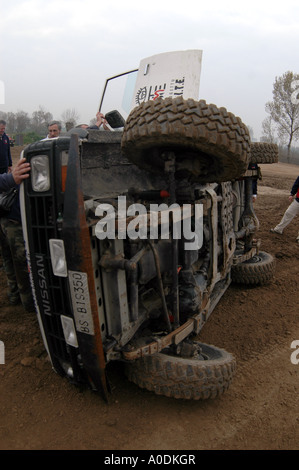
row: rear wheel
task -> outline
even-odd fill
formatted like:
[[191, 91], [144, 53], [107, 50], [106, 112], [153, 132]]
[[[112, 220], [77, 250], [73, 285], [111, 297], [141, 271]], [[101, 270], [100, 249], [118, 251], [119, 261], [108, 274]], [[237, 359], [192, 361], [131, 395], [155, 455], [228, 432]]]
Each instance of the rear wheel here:
[[191, 399], [195, 400], [213, 398], [220, 395], [228, 389], [234, 375], [236, 367], [236, 363], [234, 357], [229, 353], [216, 347], [197, 342], [193, 342], [196, 347], [196, 354], [191, 357], [182, 357], [171, 355], [167, 349], [160, 353], [150, 356], [146, 356], [126, 365], [126, 374], [129, 380], [133, 382], [140, 387], [144, 388], [157, 394], [180, 399]]
[[129, 160], [148, 171], [161, 173], [165, 171], [166, 152], [174, 152], [176, 159], [176, 174], [177, 178], [191, 177], [194, 181], [206, 183], [227, 181], [242, 176], [247, 169], [250, 150], [250, 138], [248, 130], [239, 117], [235, 116], [224, 108], [219, 108], [213, 104], [207, 104], [204, 100], [196, 101], [192, 99], [185, 100], [181, 97], [175, 99], [169, 98], [148, 101], [133, 109], [126, 122], [122, 138], [122, 150]]

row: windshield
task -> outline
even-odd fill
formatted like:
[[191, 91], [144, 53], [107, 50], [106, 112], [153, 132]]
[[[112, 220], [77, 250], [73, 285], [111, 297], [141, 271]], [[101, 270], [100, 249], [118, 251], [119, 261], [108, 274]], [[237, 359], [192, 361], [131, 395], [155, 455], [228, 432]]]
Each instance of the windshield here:
[[101, 113], [105, 114], [113, 110], [117, 110], [126, 120], [132, 108], [132, 102], [135, 85], [136, 82], [138, 69], [137, 69], [109, 78], [106, 80], [100, 104], [99, 108]]

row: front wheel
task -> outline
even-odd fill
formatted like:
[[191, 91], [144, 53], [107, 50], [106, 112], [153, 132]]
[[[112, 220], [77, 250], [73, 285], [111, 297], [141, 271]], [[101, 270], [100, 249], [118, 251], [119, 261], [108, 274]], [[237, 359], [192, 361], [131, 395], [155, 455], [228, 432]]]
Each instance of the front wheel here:
[[220, 395], [228, 389], [236, 370], [236, 362], [233, 356], [224, 350], [204, 343], [194, 342], [196, 349], [196, 354], [191, 357], [182, 357], [171, 355], [169, 350], [165, 349], [163, 352], [148, 356], [143, 357], [131, 363], [126, 364], [125, 372], [129, 380], [133, 382], [140, 387], [153, 392], [158, 395], [163, 395], [170, 397], [181, 399], [191, 399], [196, 400], [214, 398]]
[[261, 251], [260, 252], [247, 261], [232, 266], [231, 273], [232, 281], [237, 284], [256, 285], [262, 285], [266, 284], [271, 281], [274, 275], [275, 267], [275, 260], [271, 254]]

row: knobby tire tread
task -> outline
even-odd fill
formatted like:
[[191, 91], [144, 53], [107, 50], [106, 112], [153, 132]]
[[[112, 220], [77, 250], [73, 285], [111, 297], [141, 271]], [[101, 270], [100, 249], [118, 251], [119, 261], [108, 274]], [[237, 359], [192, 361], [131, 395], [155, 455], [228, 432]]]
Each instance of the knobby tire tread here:
[[237, 284], [252, 285], [263, 285], [269, 283], [273, 278], [275, 270], [275, 260], [271, 254], [264, 252], [260, 252], [258, 256], [261, 260], [257, 262], [254, 262], [254, 258], [246, 262], [240, 263], [236, 265], [233, 265], [231, 271], [232, 281]]
[[250, 161], [251, 163], [262, 164], [270, 164], [278, 162], [279, 153], [278, 146], [274, 144], [259, 142], [251, 142]]
[[227, 181], [242, 176], [246, 170], [249, 162], [250, 152], [250, 136], [247, 128], [240, 118], [227, 111], [226, 108], [219, 108], [213, 104], [207, 104], [205, 100], [196, 101], [192, 99], [185, 100], [181, 97], [175, 99], [169, 98], [148, 101], [133, 109], [127, 120], [122, 137], [122, 150], [129, 160], [148, 171], [164, 172], [164, 165], [162, 153], [166, 150], [172, 151], [176, 154], [177, 174], [182, 176], [191, 175], [192, 179], [198, 182], [216, 182]]
[[203, 345], [218, 352], [218, 358], [205, 361], [190, 359], [185, 359], [161, 353], [155, 354], [151, 356], [146, 356], [126, 365], [126, 374], [129, 380], [140, 387], [155, 393], [155, 394], [180, 399], [200, 400], [214, 398], [221, 395], [228, 389], [236, 370], [236, 362], [233, 356], [222, 349], [207, 345]]

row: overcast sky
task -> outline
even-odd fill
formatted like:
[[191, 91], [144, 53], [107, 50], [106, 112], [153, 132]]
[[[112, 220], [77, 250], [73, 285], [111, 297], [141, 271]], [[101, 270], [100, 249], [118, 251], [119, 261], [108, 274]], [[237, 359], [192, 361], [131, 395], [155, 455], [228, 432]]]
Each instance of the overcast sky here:
[[255, 138], [259, 139], [261, 135], [261, 123], [266, 116], [265, 103], [271, 99], [274, 79], [289, 70], [299, 74], [299, 0], [270, 1], [258, 0], [243, 1], [237, 0], [220, 1], [182, 0], [121, 0], [108, 1], [98, 0], [14, 0], [7, 2], [0, 0], [1, 8], [0, 36], [1, 54], [0, 82], [5, 86], [5, 102], [0, 105], [0, 110], [5, 112], [23, 110], [30, 114], [41, 106], [52, 113], [55, 119], [61, 119], [61, 114], [67, 109], [75, 108], [82, 122], [89, 122], [96, 114], [106, 78], [138, 67], [141, 59], [163, 52], [196, 49], [203, 49], [203, 55], [200, 88], [200, 97], [241, 117], [244, 123], [253, 128]]

